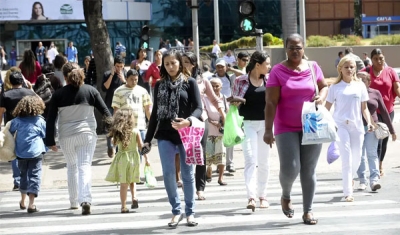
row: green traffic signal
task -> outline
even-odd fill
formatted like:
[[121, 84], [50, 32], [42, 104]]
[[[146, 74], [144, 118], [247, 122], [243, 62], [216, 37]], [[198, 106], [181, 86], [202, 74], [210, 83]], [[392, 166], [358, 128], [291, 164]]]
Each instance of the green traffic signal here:
[[240, 26], [241, 30], [244, 32], [250, 32], [254, 30], [255, 24], [254, 20], [251, 18], [245, 18], [241, 21]]
[[148, 43], [146, 42], [144, 42], [142, 47], [143, 49], [147, 49], [148, 47]]

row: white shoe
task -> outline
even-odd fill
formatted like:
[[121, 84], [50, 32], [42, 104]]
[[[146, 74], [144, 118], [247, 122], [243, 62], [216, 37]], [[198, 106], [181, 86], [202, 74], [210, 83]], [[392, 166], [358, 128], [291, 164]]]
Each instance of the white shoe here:
[[360, 183], [358, 189], [359, 190], [366, 190], [367, 186], [365, 183]]

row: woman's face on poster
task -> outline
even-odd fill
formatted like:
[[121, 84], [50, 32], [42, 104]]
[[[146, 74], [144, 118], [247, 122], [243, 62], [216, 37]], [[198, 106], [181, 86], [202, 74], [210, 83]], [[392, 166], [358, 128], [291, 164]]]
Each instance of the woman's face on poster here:
[[34, 11], [37, 16], [40, 16], [44, 13], [43, 12], [42, 8], [40, 4], [35, 4], [34, 7]]

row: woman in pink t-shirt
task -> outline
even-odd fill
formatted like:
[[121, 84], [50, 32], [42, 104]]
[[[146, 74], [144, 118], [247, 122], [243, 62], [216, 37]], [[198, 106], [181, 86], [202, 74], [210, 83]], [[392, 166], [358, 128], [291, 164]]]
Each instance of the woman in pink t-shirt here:
[[157, 50], [154, 54], [154, 61], [149, 67], [145, 75], [145, 77], [144, 82], [148, 82], [150, 84], [150, 88], [151, 90], [150, 94], [154, 102], [154, 88], [157, 81], [160, 80], [160, 70], [162, 62], [162, 54], [161, 50]]
[[[394, 103], [396, 96], [400, 97], [400, 88], [399, 83], [400, 81], [398, 76], [394, 69], [388, 66], [385, 62], [385, 58], [383, 53], [381, 49], [377, 48], [371, 51], [372, 66], [361, 70], [369, 73], [371, 78], [371, 83], [370, 87], [377, 90], [381, 93], [384, 103], [391, 119], [393, 122], [394, 116]], [[383, 176], [383, 170], [382, 163], [384, 159], [386, 152], [388, 140], [388, 137], [379, 141], [378, 148], [378, 156], [380, 160], [379, 169], [380, 167], [380, 175]], [[378, 120], [383, 123], [383, 118], [378, 110]]]
[[[299, 34], [292, 34], [286, 40], [285, 46], [288, 59], [274, 66], [270, 73], [267, 84], [266, 95], [265, 120], [265, 128], [264, 141], [271, 146], [276, 141], [280, 162], [280, 172], [279, 177], [282, 190], [281, 204], [283, 213], [289, 218], [293, 218], [294, 212], [291, 200], [291, 195], [292, 185], [300, 172], [303, 197], [303, 223], [311, 225], [315, 225], [318, 221], [312, 214], [312, 205], [316, 187], [316, 179], [315, 170], [321, 150], [322, 144], [308, 145], [301, 145], [302, 133], [301, 115], [303, 103], [315, 100], [317, 104], [322, 104], [326, 97], [327, 93], [327, 85], [320, 67], [313, 61], [311, 68], [308, 61], [303, 59], [304, 53], [304, 40]], [[311, 69], [314, 69], [320, 96], [315, 96], [315, 86], [313, 80]], [[272, 127], [274, 123], [275, 138], [272, 132]]]

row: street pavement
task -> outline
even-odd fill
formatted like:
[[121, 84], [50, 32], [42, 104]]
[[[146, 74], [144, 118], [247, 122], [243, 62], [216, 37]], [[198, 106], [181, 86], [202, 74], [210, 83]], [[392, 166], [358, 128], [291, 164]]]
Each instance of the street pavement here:
[[[150, 190], [143, 185], [138, 185], [139, 208], [128, 214], [120, 214], [119, 189], [116, 184], [109, 183], [104, 180], [111, 162], [106, 153], [106, 136], [100, 134], [92, 166], [92, 215], [82, 216], [80, 210], [69, 210], [66, 164], [61, 149], [58, 153], [51, 152], [47, 153], [44, 160], [41, 191], [35, 203], [41, 211], [31, 215], [19, 208], [20, 193], [12, 191], [12, 173], [10, 163], [0, 162], [0, 234], [75, 234], [79, 235], [94, 234], [233, 234], [320, 234], [335, 235], [339, 234], [386, 235], [400, 235], [400, 180], [400, 160], [399, 155], [400, 141], [389, 141], [388, 150], [384, 163], [385, 175], [381, 180], [382, 188], [376, 192], [355, 190], [355, 201], [351, 203], [343, 201], [340, 160], [329, 165], [326, 160], [326, 153], [328, 144], [324, 144], [317, 168], [318, 185], [313, 208], [314, 216], [319, 219], [318, 225], [312, 226], [302, 224], [302, 199], [301, 188], [298, 178], [294, 184], [292, 198], [295, 211], [294, 219], [287, 219], [281, 211], [280, 202], [281, 191], [278, 178], [279, 164], [276, 146], [272, 148], [270, 156], [270, 173], [267, 198], [270, 204], [268, 209], [257, 208], [255, 212], [245, 209], [247, 202], [243, 173], [244, 161], [240, 146], [235, 146], [234, 159], [237, 172], [232, 174], [225, 173], [226, 186], [218, 186], [216, 172], [212, 182], [207, 184], [205, 192], [206, 201], [196, 201], [196, 218], [199, 225], [193, 228], [187, 227], [184, 219], [176, 229], [170, 229], [167, 225], [171, 217], [171, 210], [162, 180], [162, 172], [156, 144], [148, 156], [158, 181], [158, 187]], [[400, 116], [395, 116], [395, 130], [400, 133]], [[400, 107], [396, 104], [396, 112], [400, 114]], [[357, 189], [358, 182], [354, 185]]]
[[[120, 214], [119, 188], [115, 185], [104, 181], [111, 160], [107, 158], [105, 136], [99, 136], [98, 142], [92, 168], [93, 185], [92, 190], [93, 201], [92, 208], [92, 215], [82, 216], [80, 210], [69, 210], [65, 162], [61, 152], [46, 154], [43, 170], [42, 190], [35, 203], [42, 211], [30, 215], [24, 210], [20, 210], [18, 204], [20, 199], [19, 192], [11, 192], [12, 184], [11, 168], [9, 163], [0, 163], [0, 234], [146, 234], [246, 234], [250, 232], [254, 234], [327, 234], [331, 235], [342, 234], [380, 234], [391, 235], [400, 234], [400, 206], [399, 191], [400, 161], [398, 157], [399, 142], [389, 142], [388, 152], [385, 161], [385, 176], [381, 178], [382, 189], [376, 192], [367, 191], [355, 191], [355, 201], [351, 203], [343, 201], [342, 195], [340, 160], [330, 165], [326, 162], [327, 143], [323, 148], [317, 169], [318, 182], [314, 205], [315, 217], [320, 220], [317, 226], [304, 225], [301, 220], [302, 210], [302, 200], [300, 182], [296, 181], [293, 187], [294, 218], [290, 219], [286, 218], [281, 211], [280, 202], [281, 193], [278, 175], [279, 164], [276, 148], [272, 149], [270, 157], [270, 177], [268, 187], [268, 200], [271, 206], [267, 209], [257, 209], [254, 213], [245, 208], [247, 201], [243, 173], [244, 162], [240, 146], [235, 147], [234, 156], [237, 172], [233, 174], [226, 173], [225, 179], [228, 185], [219, 187], [215, 172], [212, 182], [207, 184], [205, 201], [196, 201], [196, 217], [199, 224], [196, 228], [187, 227], [184, 219], [176, 229], [169, 229], [167, 225], [171, 217], [170, 207], [162, 181], [161, 168], [156, 145], [150, 153], [150, 161], [159, 183], [157, 188], [149, 189], [142, 185], [138, 185], [139, 209], [127, 214]], [[395, 129], [400, 132], [400, 123], [395, 123]], [[355, 187], [359, 186], [357, 181]]]

